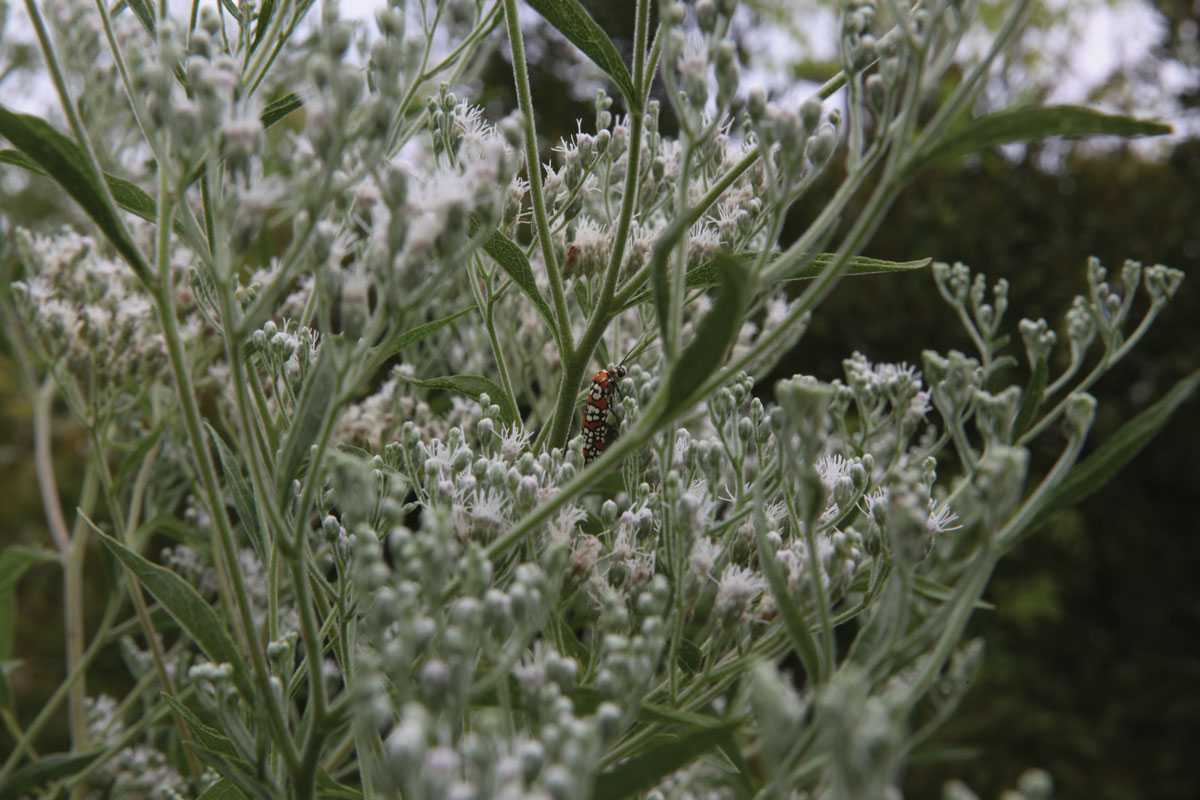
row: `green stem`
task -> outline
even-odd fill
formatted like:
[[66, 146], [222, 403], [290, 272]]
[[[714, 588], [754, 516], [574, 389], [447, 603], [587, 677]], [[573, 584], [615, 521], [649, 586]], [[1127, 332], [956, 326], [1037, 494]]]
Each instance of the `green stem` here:
[[[97, 477], [94, 469], [90, 468], [86, 471], [79, 504], [82, 513], [78, 514], [72, 533], [70, 544], [63, 560], [64, 578], [64, 629], [68, 670], [83, 662], [85, 634], [83, 583], [83, 573], [87, 546], [86, 526], [82, 524], [83, 516], [91, 511], [97, 495]], [[69, 712], [73, 752], [85, 752], [88, 748], [88, 731], [85, 706], [86, 692], [86, 671], [79, 671], [76, 679], [70, 683]]]
[[194, 390], [173, 301], [174, 294], [169, 255], [172, 200], [169, 193], [167, 165], [160, 163], [159, 176], [156, 252], [159, 280], [154, 293], [156, 309], [163, 333], [187, 437], [195, 462], [205, 503], [214, 527], [214, 547], [220, 554], [232, 591], [222, 593], [221, 598], [242, 644], [249, 655], [261, 702], [265, 704], [273, 735], [290, 768], [297, 763], [297, 755], [288, 735], [287, 726], [271, 686], [269, 669], [263, 653], [256, 640], [244, 577], [239, 565], [236, 541], [228, 518], [217, 472], [202, 423], [202, 416]]
[[[126, 226], [114, 200], [85, 127], [67, 87], [65, 77], [52, 40], [47, 29], [36, 0], [25, 0], [25, 7], [38, 39], [41, 50], [61, 105], [84, 156], [85, 167], [95, 188], [99, 193], [119, 233], [128, 241], [135, 241]], [[150, 285], [152, 274], [150, 266], [136, 249], [132, 253], [123, 252], [128, 248], [121, 248], [122, 253], [137, 277], [143, 284]]]
[[41, 708], [20, 739], [15, 742], [12, 752], [0, 769], [0, 786], [3, 786], [22, 755], [26, 753], [32, 753], [32, 745], [41, 730], [53, 717], [73, 686], [79, 681], [92, 661], [110, 641], [108, 634], [121, 607], [122, 594], [111, 594], [100, 624], [87, 648], [78, 662], [70, 667], [67, 676]]
[[[852, 257], [875, 231], [896, 192], [898, 179], [879, 184], [858, 218], [835, 257], [799, 299], [786, 320], [764, 336], [746, 353], [735, 362], [717, 371], [686, 399], [670, 408], [666, 407], [667, 396], [660, 391], [644, 408], [638, 423], [614, 442], [604, 453], [564, 486], [556, 495], [527, 514], [511, 529], [488, 546], [485, 553], [493, 559], [522, 541], [562, 507], [592, 485], [596, 480], [618, 468], [623, 458], [645, 444], [653, 436], [752, 363], [791, 329], [792, 323], [822, 300], [848, 268]], [[871, 164], [873, 159], [867, 158], [863, 164]]]
[[504, 0], [505, 18], [512, 56], [515, 89], [524, 121], [527, 174], [534, 213], [534, 221], [550, 285], [559, 343], [560, 356], [565, 364], [570, 360], [574, 347], [562, 278], [554, 249], [545, 202], [535, 120], [525, 51], [516, 0]]
[[[561, 447], [566, 444], [574, 414], [575, 398], [580, 388], [593, 352], [608, 325], [634, 213], [638, 198], [645, 116], [641, 110], [643, 98], [626, 98], [629, 109], [630, 134], [625, 183], [617, 226], [602, 285], [584, 333], [577, 347], [564, 354], [562, 374], [555, 405], [555, 413], [551, 424], [550, 447]], [[649, 0], [638, 0], [635, 21], [634, 50], [634, 86], [642, 86], [646, 60], [649, 8]], [[566, 341], [570, 347], [569, 333]], [[535, 194], [535, 215], [537, 203]]]

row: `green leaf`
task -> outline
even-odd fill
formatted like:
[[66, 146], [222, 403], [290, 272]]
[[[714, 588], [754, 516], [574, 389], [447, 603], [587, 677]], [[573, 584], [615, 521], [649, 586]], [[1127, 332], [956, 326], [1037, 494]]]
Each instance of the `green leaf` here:
[[[850, 276], [858, 276], [913, 271], [928, 267], [932, 262], [931, 257], [901, 262], [873, 258], [862, 256], [851, 256], [845, 275]], [[710, 261], [700, 264], [687, 272], [687, 287], [706, 287], [717, 285], [719, 280], [718, 269], [714, 262]], [[800, 274], [790, 276], [780, 281], [782, 283], [814, 279], [837, 258], [837, 253], [822, 253], [815, 255]], [[739, 254], [736, 258], [744, 267], [748, 267], [753, 256]]]
[[288, 433], [276, 466], [276, 484], [280, 497], [286, 497], [291, 483], [319, 434], [324, 416], [330, 404], [334, 402], [338, 388], [339, 378], [333, 352], [333, 342], [325, 342], [320, 348], [317, 361], [306, 377]]
[[[854, 255], [850, 260], [845, 276], [858, 276], [907, 272], [927, 268], [933, 259], [927, 258], [900, 262]], [[687, 288], [707, 288], [720, 285], [719, 269], [714, 261], [707, 261], [692, 267], [687, 273], [686, 282]], [[820, 253], [813, 258], [800, 274], [787, 277], [777, 283], [785, 283], [814, 279], [837, 255], [833, 253]], [[631, 297], [621, 311], [651, 300], [651, 291], [645, 290]], [[730, 256], [745, 268], [749, 267], [756, 256], [742, 253]]]
[[538, 313], [545, 320], [551, 331], [557, 333], [557, 326], [551, 308], [538, 289], [532, 268], [522, 249], [513, 241], [497, 231], [492, 234], [484, 243], [483, 248], [504, 270], [533, 303]]
[[[119, 206], [145, 220], [155, 221], [157, 217], [155, 202], [152, 197], [130, 181], [105, 173], [104, 177], [115, 200]], [[18, 151], [10, 149], [0, 150], [0, 162], [23, 168], [38, 175], [47, 176], [48, 172], [36, 163]]]
[[175, 697], [163, 693], [160, 697], [185, 724], [194, 738], [196, 743], [211, 753], [246, 766], [245, 761], [239, 753], [231, 740], [217, 729], [204, 721], [190, 708]]
[[40, 757], [26, 766], [13, 773], [3, 787], [0, 787], [0, 800], [15, 800], [36, 788], [49, 782], [71, 777], [85, 769], [103, 755], [104, 751], [98, 750], [80, 754], [60, 753]]
[[644, 750], [637, 755], [610, 768], [597, 777], [594, 795], [598, 800], [613, 800], [632, 796], [651, 789], [669, 775], [718, 747], [727, 746], [738, 726], [737, 721], [699, 729]]
[[482, 394], [487, 394], [492, 402], [500, 405], [503, 421], [514, 425], [520, 419], [517, 409], [513, 407], [506, 394], [500, 386], [487, 377], [471, 374], [458, 374], [449, 376], [424, 379], [419, 379], [403, 376], [397, 376], [404, 382], [424, 388], [446, 390], [478, 399]]
[[257, 49], [263, 36], [269, 27], [273, 15], [276, 9], [274, 0], [264, 0], [256, 16], [255, 25], [255, 33], [251, 44], [250, 51], [252, 53]]
[[451, 314], [396, 334], [379, 344], [375, 349], [371, 359], [371, 365], [367, 371], [368, 374], [373, 374], [390, 359], [399, 353], [405, 348], [431, 335], [442, 328], [475, 311], [476, 307], [472, 305], [463, 308]]
[[144, 29], [149, 33], [153, 33], [155, 28], [154, 14], [145, 0], [119, 0], [110, 11], [110, 16], [115, 18], [127, 7], [132, 11], [141, 23]]
[[1008, 109], [973, 119], [941, 140], [911, 168], [916, 170], [936, 160], [955, 158], [1005, 144], [1038, 140], [1050, 137], [1078, 138], [1102, 135], [1118, 136], [1127, 138], [1168, 134], [1172, 132], [1171, 126], [1156, 120], [1147, 120], [1118, 115], [1111, 115], [1080, 106], [1059, 105]]
[[[115, 202], [123, 209], [145, 220], [153, 222], [157, 220], [156, 204], [154, 198], [135, 184], [125, 179], [106, 172], [104, 177]], [[265, 129], [269, 128], [294, 111], [302, 107], [304, 102], [294, 93], [289, 93], [267, 104], [259, 117]], [[3, 149], [0, 153], [0, 162], [20, 167], [40, 175], [55, 177], [48, 168], [19, 150]], [[84, 158], [82, 152], [74, 142], [50, 128], [53, 134], [59, 138], [55, 146], [67, 153], [70, 159], [78, 161]], [[15, 143], [4, 131], [0, 132]]]
[[754, 532], [759, 561], [770, 591], [793, 649], [799, 657], [809, 684], [821, 679], [821, 659], [816, 642], [802, 613], [792, 597], [783, 570], [767, 537], [767, 524], [761, 496], [756, 494], [754, 501]]
[[[22, 662], [18, 660], [11, 661], [0, 661], [0, 709], [12, 709], [13, 695], [8, 678], [9, 674], [13, 672], [21, 666]], [[4, 605], [3, 598], [0, 598], [0, 635], [4, 634], [6, 621], [8, 625], [7, 630], [12, 631], [12, 617], [15, 613], [15, 608], [13, 604]]]
[[197, 800], [245, 800], [246, 795], [242, 792], [232, 783], [223, 777], [207, 789], [199, 796]]
[[669, 370], [666, 405], [663, 413], [671, 413], [681, 404], [687, 401], [693, 392], [722, 364], [740, 329], [743, 310], [750, 292], [750, 276], [734, 257], [719, 254], [714, 260], [718, 273], [720, 284], [718, 295], [709, 312], [698, 324], [695, 335]]
[[1041, 358], [1035, 363], [1027, 385], [1022, 394], [1021, 406], [1013, 425], [1013, 440], [1017, 439], [1031, 427], [1041, 406], [1048, 380], [1047, 358]]
[[142, 255], [132, 240], [125, 235], [116, 211], [106, 199], [101, 188], [93, 178], [87, 159], [78, 145], [38, 117], [15, 113], [0, 104], [0, 135], [7, 139], [25, 156], [59, 184], [83, 209], [123, 257], [132, 265], [143, 264]]
[[362, 800], [363, 796], [361, 791], [336, 781], [323, 770], [317, 773], [317, 792], [321, 800]]
[[104, 545], [139, 581], [170, 614], [213, 662], [231, 664], [234, 668], [235, 676], [244, 681], [245, 673], [241, 658], [224, 622], [217, 613], [188, 582], [172, 571], [151, 562], [108, 535], [96, 530]]
[[529, 5], [578, 48], [598, 67], [612, 79], [623, 96], [629, 109], [635, 112], [641, 110], [641, 99], [630, 74], [616, 47], [608, 36], [577, 0], [529, 0]]
[[294, 111], [302, 107], [304, 103], [296, 93], [289, 93], [272, 101], [265, 106], [259, 116], [264, 129], [269, 128]]
[[261, 539], [258, 516], [256, 512], [257, 506], [252, 488], [241, 463], [227, 445], [219, 433], [206, 422], [203, 423], [217, 451], [222, 470], [242, 528], [250, 539], [260, 557], [267, 555]]
[[[26, 570], [35, 563], [57, 563], [59, 559], [57, 555], [51, 551], [18, 545], [12, 545], [0, 552], [0, 598], [12, 591]], [[0, 653], [0, 659], [4, 654]]]
[[[943, 603], [947, 603], [953, 600], [955, 595], [952, 588], [945, 586], [926, 576], [920, 575], [915, 575], [912, 580], [915, 593], [923, 597]], [[983, 600], [977, 600], [972, 608], [980, 610], [993, 611], [996, 606]]]
[[7, 676], [15, 629], [16, 611], [15, 587], [27, 569], [35, 563], [58, 562], [58, 558], [53, 552], [16, 545], [13, 545], [0, 552], [0, 707], [8, 707], [11, 703], [12, 695]]
[[215, 727], [204, 720], [192, 709], [174, 697], [162, 693], [161, 697], [178, 717], [185, 723], [193, 738], [193, 749], [203, 762], [219, 773], [238, 793], [229, 796], [240, 798], [250, 797], [270, 800], [273, 794], [268, 787], [264, 787], [255, 776], [255, 768], [240, 755], [233, 741]]
[[1047, 497], [1031, 528], [1043, 521], [1052, 513], [1080, 502], [1107, 484], [1127, 463], [1133, 459], [1166, 424], [1177, 409], [1193, 395], [1200, 383], [1200, 369], [1178, 382], [1165, 396], [1128, 422], [1087, 458], [1078, 464], [1062, 482]]

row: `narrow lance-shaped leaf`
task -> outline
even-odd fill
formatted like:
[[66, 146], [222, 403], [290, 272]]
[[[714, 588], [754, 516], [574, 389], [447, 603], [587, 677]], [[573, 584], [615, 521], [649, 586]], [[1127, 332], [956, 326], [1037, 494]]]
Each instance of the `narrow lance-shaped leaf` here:
[[821, 661], [815, 640], [799, 608], [794, 601], [790, 592], [781, 566], [767, 537], [767, 524], [761, 498], [756, 495], [754, 502], [754, 532], [759, 561], [792, 647], [798, 656], [810, 682], [817, 680], [821, 673]]
[[483, 248], [505, 271], [513, 281], [532, 302], [539, 315], [545, 320], [551, 331], [557, 333], [557, 327], [551, 308], [538, 289], [532, 268], [524, 253], [516, 243], [497, 231], [492, 234], [484, 243]]
[[1200, 383], [1200, 369], [1180, 381], [1161, 399], [1128, 422], [1085, 460], [1079, 463], [1047, 499], [1030, 529], [1046, 519], [1053, 512], [1080, 502], [1108, 483], [1120, 469], [1133, 459], [1166, 424], [1177, 409], [1193, 395]]
[[633, 84], [633, 80], [619, 52], [609, 37], [577, 0], [528, 0], [529, 5], [557, 30], [583, 52], [590, 60], [613, 80], [632, 111], [640, 110], [640, 96]]
[[743, 311], [750, 292], [750, 276], [734, 257], [719, 254], [714, 260], [720, 280], [718, 295], [711, 309], [699, 323], [692, 339], [680, 354], [668, 373], [667, 400], [663, 414], [673, 413], [723, 362], [736, 337], [741, 325]]
[[58, 557], [52, 551], [17, 545], [6, 547], [0, 554], [0, 597], [14, 589], [17, 583], [28, 568], [37, 563], [53, 563], [58, 561]]
[[123, 257], [138, 270], [144, 262], [141, 253], [131, 239], [126, 236], [116, 213], [93, 178], [85, 155], [76, 143], [36, 116], [15, 113], [0, 104], [0, 135], [9, 140], [19, 151], [63, 188], [82, 208]]
[[241, 526], [254, 546], [257, 553], [265, 562], [267, 555], [260, 532], [253, 490], [243, 470], [243, 466], [221, 436], [212, 426], [205, 422], [205, 428], [216, 450]]
[[63, 753], [42, 756], [26, 766], [14, 772], [0, 789], [0, 800], [15, 800], [28, 794], [38, 787], [50, 782], [68, 778], [87, 768], [105, 752], [98, 750], [81, 754]]
[[192, 747], [206, 766], [216, 771], [235, 793], [226, 796], [238, 798], [254, 798], [258, 800], [271, 800], [275, 795], [270, 788], [259, 781], [251, 764], [238, 750], [234, 742], [218, 729], [202, 718], [192, 709], [174, 697], [163, 694], [162, 699], [179, 719], [185, 723], [194, 737]]
[[737, 721], [695, 730], [658, 746], [650, 747], [631, 759], [624, 761], [600, 774], [596, 779], [594, 796], [599, 800], [616, 800], [637, 795], [654, 787], [669, 775], [693, 762], [714, 749], [727, 744], [738, 726]]
[[269, 27], [272, 18], [276, 10], [274, 0], [264, 0], [261, 5], [256, 15], [255, 26], [255, 33], [251, 44], [250, 51], [252, 52], [257, 49], [265, 33]]
[[[123, 209], [147, 221], [156, 221], [157, 217], [155, 199], [135, 184], [125, 179], [106, 172], [104, 177], [115, 202]], [[269, 128], [303, 105], [298, 95], [290, 93], [266, 105], [260, 117], [265, 129]], [[0, 162], [19, 167], [39, 175], [57, 177], [40, 162], [21, 151], [9, 148], [0, 150]], [[73, 141], [55, 131], [55, 135], [60, 138], [53, 145], [64, 152], [72, 161], [84, 158], [82, 152]], [[5, 111], [0, 105], [0, 112]], [[0, 131], [7, 138], [12, 138]]]
[[918, 169], [935, 160], [959, 157], [1000, 145], [1058, 137], [1076, 138], [1105, 135], [1129, 138], [1170, 134], [1173, 128], [1161, 122], [1107, 114], [1080, 106], [1058, 105], [1051, 106], [1008, 109], [974, 119], [947, 135], [919, 160], [913, 169]]
[[173, 713], [183, 721], [191, 732], [197, 744], [213, 755], [217, 755], [244, 766], [250, 766], [237, 749], [233, 741], [223, 733], [198, 716], [192, 709], [175, 697], [165, 694], [160, 697], [171, 709]]
[[303, 105], [301, 98], [296, 93], [290, 93], [268, 103], [263, 109], [260, 115], [260, 120], [265, 128], [269, 128]]
[[471, 305], [463, 308], [447, 316], [422, 324], [401, 332], [385, 340], [377, 346], [371, 358], [371, 365], [366, 372], [371, 375], [387, 361], [399, 353], [405, 348], [431, 335], [442, 328], [475, 311], [475, 306]]
[[10, 546], [0, 553], [0, 707], [7, 707], [11, 704], [12, 695], [7, 677], [8, 669], [6, 665], [12, 650], [16, 611], [15, 589], [18, 582], [27, 569], [38, 562], [58, 562], [57, 556], [50, 551], [20, 546]]
[[[931, 257], [901, 262], [860, 256], [852, 256], [846, 271], [846, 276], [860, 276], [908, 272], [927, 268], [932, 261]], [[719, 271], [715, 261], [709, 259], [687, 270], [686, 283], [687, 288], [706, 288], [719, 285]], [[833, 253], [820, 253], [815, 256], [801, 274], [788, 277], [777, 283], [788, 283], [816, 278], [827, 265], [837, 256]], [[651, 292], [647, 290], [634, 295], [621, 310], [627, 309], [651, 299]], [[756, 255], [740, 253], [730, 256], [747, 269], [755, 259]]]
[[115, 18], [127, 7], [132, 11], [147, 32], [153, 34], [155, 29], [155, 20], [153, 12], [145, 0], [120, 0], [110, 11], [110, 16]]
[[244, 681], [245, 674], [240, 655], [228, 631], [228, 625], [188, 582], [172, 571], [151, 562], [110, 536], [97, 531], [107, 549], [122, 563], [171, 615], [213, 662], [232, 664], [236, 677]]
[[520, 420], [517, 408], [513, 407], [506, 394], [500, 386], [487, 377], [473, 374], [459, 374], [449, 376], [421, 379], [400, 376], [407, 383], [425, 388], [445, 390], [469, 396], [477, 400], [482, 394], [487, 394], [492, 402], [500, 406], [503, 421], [512, 424]]
[[198, 798], [198, 800], [245, 800], [246, 796], [243, 792], [225, 778], [222, 778], [205, 790]]
[[1022, 394], [1021, 406], [1013, 425], [1013, 438], [1017, 439], [1032, 426], [1043, 399], [1048, 379], [1048, 368], [1047, 359], [1043, 357], [1038, 359], [1035, 363], [1027, 385]]
[[286, 440], [276, 466], [276, 483], [280, 497], [285, 496], [311, 446], [316, 442], [328, 406], [335, 401], [338, 383], [337, 369], [332, 350], [332, 342], [325, 342], [320, 348], [316, 362], [306, 377]]

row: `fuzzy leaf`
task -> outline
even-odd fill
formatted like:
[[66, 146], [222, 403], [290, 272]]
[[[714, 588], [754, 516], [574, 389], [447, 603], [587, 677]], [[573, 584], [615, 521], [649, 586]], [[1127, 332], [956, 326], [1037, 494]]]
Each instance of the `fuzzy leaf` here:
[[1023, 392], [1019, 412], [1013, 424], [1012, 438], [1017, 439], [1033, 425], [1037, 413], [1041, 406], [1048, 380], [1048, 368], [1046, 359], [1042, 358], [1035, 363], [1027, 385]]
[[487, 394], [492, 402], [500, 406], [502, 416], [505, 422], [512, 424], [519, 421], [519, 415], [516, 408], [514, 408], [502, 388], [489, 378], [472, 374], [458, 374], [449, 376], [424, 379], [400, 377], [407, 383], [425, 388], [446, 390], [478, 399], [480, 395]]
[[577, 0], [528, 0], [530, 6], [536, 11], [551, 25], [583, 52], [591, 61], [611, 78], [625, 99], [628, 107], [634, 111], [640, 110], [640, 97], [629, 72], [619, 52], [609, 37]]
[[[59, 561], [57, 555], [51, 551], [18, 545], [12, 545], [0, 552], [0, 598], [12, 591], [26, 570], [35, 563], [55, 563]], [[4, 658], [4, 653], [0, 652], [0, 658]]]
[[205, 790], [196, 800], [245, 800], [246, 795], [232, 783], [226, 779], [222, 778]]
[[[850, 263], [845, 275], [852, 276], [899, 273], [923, 269], [933, 261], [929, 258], [901, 262], [858, 256], [850, 258]], [[690, 269], [687, 273], [686, 284], [688, 288], [706, 288], [719, 285], [718, 268], [715, 261], [706, 261]], [[815, 256], [801, 274], [788, 277], [778, 282], [783, 283], [814, 279], [837, 255], [833, 253], [822, 253]], [[651, 299], [651, 291], [645, 290], [631, 297], [622, 310], [638, 305]], [[754, 257], [746, 254], [736, 254], [731, 257], [744, 266], [748, 268]]]
[[319, 350], [317, 361], [306, 377], [288, 433], [276, 466], [276, 484], [280, 497], [287, 496], [287, 490], [320, 433], [323, 418], [330, 404], [334, 402], [339, 382], [336, 365], [334, 361], [332, 342], [326, 342]]
[[260, 557], [267, 557], [261, 537], [253, 490], [240, 462], [217, 431], [205, 421], [205, 427], [216, 450], [229, 491], [242, 528], [250, 539]]
[[7, 675], [13, 662], [8, 660], [12, 650], [16, 616], [16, 604], [15, 589], [18, 582], [26, 570], [35, 563], [46, 562], [58, 562], [57, 556], [49, 551], [21, 546], [10, 546], [0, 553], [0, 707], [7, 707], [11, 705], [12, 694]]
[[447, 316], [419, 325], [395, 335], [379, 344], [374, 353], [368, 373], [372, 374], [390, 359], [399, 353], [405, 348], [425, 338], [462, 317], [476, 311], [475, 306], [471, 305], [463, 308]]
[[304, 103], [296, 93], [289, 93], [266, 104], [260, 115], [260, 120], [264, 128], [269, 128], [294, 111], [302, 107]]
[[516, 243], [497, 231], [492, 234], [484, 243], [483, 248], [505, 271], [533, 303], [538, 313], [545, 320], [551, 331], [558, 331], [551, 308], [538, 289], [532, 268], [524, 253]]
[[7, 139], [24, 155], [63, 188], [83, 209], [123, 257], [131, 264], [142, 263], [141, 254], [134, 242], [125, 235], [116, 212], [92, 177], [87, 160], [79, 146], [43, 120], [35, 116], [15, 113], [0, 104], [0, 135]]
[[[926, 258], [901, 262], [872, 258], [864, 256], [851, 256], [845, 275], [856, 276], [914, 271], [928, 267], [932, 262], [932, 258]], [[706, 287], [718, 284], [717, 265], [711, 261], [696, 266], [687, 272], [687, 287]], [[790, 276], [778, 282], [787, 283], [816, 278], [827, 266], [837, 258], [837, 253], [820, 253], [815, 256], [801, 274]], [[749, 266], [750, 257], [739, 255], [736, 259], [745, 266]]]
[[203, 718], [193, 709], [174, 697], [164, 694], [161, 698], [187, 727], [193, 738], [193, 750], [205, 764], [215, 770], [237, 793], [227, 796], [235, 798], [257, 798], [261, 800], [269, 800], [274, 796], [268, 787], [263, 786], [255, 776], [255, 770], [247, 760], [241, 756], [232, 740]]
[[[955, 596], [952, 588], [945, 586], [926, 576], [916, 574], [913, 578], [913, 589], [915, 593], [925, 598], [943, 603], [951, 602]], [[979, 610], [994, 611], [996, 606], [988, 602], [978, 599], [972, 607]]]
[[1111, 115], [1080, 106], [1059, 105], [1008, 109], [976, 118], [946, 136], [914, 166], [914, 170], [940, 159], [956, 158], [1004, 144], [1031, 141], [1052, 137], [1078, 138], [1103, 135], [1117, 136], [1126, 138], [1164, 135], [1172, 132], [1171, 126], [1155, 120], [1147, 120], [1118, 115]]
[[147, 0], [120, 0], [109, 13], [114, 18], [123, 10], [127, 7], [132, 11], [147, 32], [153, 34], [155, 27], [155, 21], [154, 14], [147, 3]]
[[1053, 512], [1077, 504], [1107, 484], [1127, 463], [1133, 459], [1166, 424], [1177, 409], [1190, 398], [1200, 385], [1200, 369], [1181, 380], [1162, 398], [1128, 422], [1087, 458], [1078, 464], [1047, 498], [1039, 512], [1034, 525], [1045, 520]]
[[689, 764], [714, 749], [727, 745], [738, 726], [737, 721], [699, 729], [644, 750], [638, 755], [610, 768], [597, 777], [594, 795], [599, 800], [614, 800], [633, 796], [652, 788], [673, 772]]
[[362, 800], [363, 796], [362, 792], [354, 788], [338, 782], [331, 777], [326, 771], [322, 770], [317, 773], [317, 795], [322, 800]]
[[181, 721], [185, 723], [198, 745], [210, 753], [235, 762], [242, 766], [248, 765], [238, 752], [233, 742], [219, 730], [206, 722], [192, 709], [177, 698], [163, 693], [161, 697]]
[[276, 10], [275, 5], [275, 0], [264, 0], [256, 16], [255, 25], [255, 33], [250, 48], [250, 52], [256, 50], [260, 43], [263, 36], [269, 27], [272, 17]]
[[151, 562], [110, 536], [96, 530], [104, 545], [138, 580], [170, 614], [213, 662], [231, 664], [237, 677], [244, 679], [244, 669], [239, 652], [227, 630], [228, 626], [213, 609], [188, 582], [172, 571]]
[[68, 778], [87, 768], [105, 752], [98, 750], [80, 754], [62, 753], [42, 756], [12, 774], [4, 786], [0, 788], [0, 800], [15, 800], [36, 788], [49, 782]]
[[808, 681], [812, 683], [821, 678], [821, 660], [815, 640], [801, 611], [794, 601], [781, 566], [767, 537], [767, 525], [761, 497], [757, 495], [754, 502], [754, 531], [759, 560], [769, 588], [792, 646], [799, 657]]
[[745, 269], [732, 256], [718, 255], [714, 260], [720, 281], [718, 295], [708, 314], [698, 323], [694, 337], [683, 350], [669, 372], [665, 413], [672, 413], [722, 364], [740, 329], [742, 314], [750, 290], [750, 279]]

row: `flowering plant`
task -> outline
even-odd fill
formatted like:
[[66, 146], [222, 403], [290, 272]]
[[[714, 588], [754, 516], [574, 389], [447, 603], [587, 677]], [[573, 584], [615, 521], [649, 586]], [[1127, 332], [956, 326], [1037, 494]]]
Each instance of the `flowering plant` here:
[[[1084, 392], [1135, 345], [1181, 284], [1180, 271], [1128, 261], [1113, 279], [1096, 260], [1066, 318], [1067, 366], [1054, 358], [1058, 335], [1045, 320], [1020, 320], [1020, 349], [1008, 332], [1007, 283], [935, 262], [933, 284], [961, 321], [976, 352], [920, 353], [920, 368], [850, 355], [838, 380], [804, 376], [760, 386], [841, 277], [928, 268], [859, 255], [907, 179], [925, 164], [993, 145], [1062, 133], [1157, 134], [1163, 126], [1074, 108], [1024, 109], [967, 119], [982, 82], [1021, 26], [1031, 3], [1015, 2], [986, 48], [961, 71], [951, 70], [975, 14], [972, 1], [846, 2], [839, 32], [841, 70], [795, 107], [741, 89], [732, 0], [636, 7], [631, 65], [575, 0], [537, 0], [528, 4], [604, 74], [621, 101], [598, 90], [593, 119], [543, 163], [516, 0], [382, 3], [368, 35], [339, 16], [336, 2], [195, 3], [183, 17], [143, 0], [86, 11], [96, 48], [57, 48], [38, 1], [25, 2], [71, 133], [0, 107], [5, 164], [47, 174], [87, 212], [97, 234], [15, 232], [12, 275], [2, 294], [5, 331], [35, 398], [39, 473], [52, 540], [63, 566], [69, 678], [0, 764], [0, 782], [12, 796], [41, 790], [124, 797], [879, 797], [895, 793], [902, 764], [954, 710], [980, 661], [981, 645], [961, 638], [996, 563], [1054, 509], [1090, 493], [1151, 436], [1200, 379], [1191, 377], [1077, 466], [1096, 403]], [[61, 507], [47, 445], [51, 398], [61, 397], [88, 432], [87, 473], [72, 529]], [[500, 42], [509, 50], [519, 110], [498, 121], [459, 95], [482, 56]], [[82, 631], [82, 567], [91, 540], [123, 575], [90, 639]], [[120, 702], [86, 693], [89, 663], [110, 643], [119, 642], [135, 686]], [[789, 246], [779, 242], [788, 208], [835, 177], [823, 210]], [[65, 699], [71, 723], [71, 752], [37, 758], [35, 738]], [[86, 120], [72, 84], [83, 67], [113, 79], [85, 84], [103, 114]], [[1029, 444], [1062, 433], [1060, 456], [1045, 472], [1030, 466]], [[2, 556], [14, 575], [45, 552], [10, 547]], [[1046, 776], [1030, 772], [1019, 788], [1028, 798], [1047, 796]], [[659, 87], [679, 133], [664, 135]], [[82, 53], [106, 52], [101, 64], [71, 64]], [[1029, 380], [1009, 386], [1023, 355]], [[81, 10], [51, 3], [59, 20]]]

